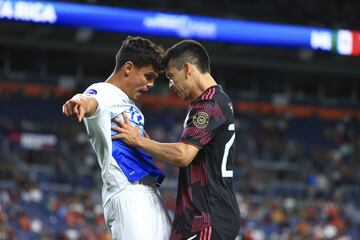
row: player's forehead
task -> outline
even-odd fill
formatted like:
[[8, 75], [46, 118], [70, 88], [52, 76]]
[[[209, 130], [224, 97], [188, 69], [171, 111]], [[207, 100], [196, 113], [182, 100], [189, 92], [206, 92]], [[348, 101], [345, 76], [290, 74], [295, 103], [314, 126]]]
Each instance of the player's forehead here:
[[167, 64], [166, 69], [167, 70], [169, 70], [175, 68], [175, 65], [176, 63], [174, 59], [170, 59]]
[[167, 64], [166, 69], [166, 75], [169, 76], [173, 75], [176, 69], [174, 60], [170, 60]]
[[156, 78], [158, 77], [159, 71], [155, 69], [153, 65], [149, 65], [147, 66], [142, 67], [138, 70], [140, 71], [145, 75], [152, 75]]

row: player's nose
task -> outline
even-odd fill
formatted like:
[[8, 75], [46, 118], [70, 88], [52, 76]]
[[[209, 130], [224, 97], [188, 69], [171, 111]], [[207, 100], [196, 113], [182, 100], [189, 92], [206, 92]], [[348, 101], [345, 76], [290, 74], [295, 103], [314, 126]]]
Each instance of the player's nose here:
[[148, 81], [147, 85], [147, 89], [149, 89], [153, 87], [154, 85], [154, 81], [152, 80], [153, 81]]
[[174, 84], [172, 79], [169, 79], [169, 89], [172, 89], [174, 86]]

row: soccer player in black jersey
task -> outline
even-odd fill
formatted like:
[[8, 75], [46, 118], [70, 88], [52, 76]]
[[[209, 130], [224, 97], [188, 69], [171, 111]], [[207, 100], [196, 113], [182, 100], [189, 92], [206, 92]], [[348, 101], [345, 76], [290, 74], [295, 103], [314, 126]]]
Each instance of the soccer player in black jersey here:
[[156, 158], [180, 167], [179, 175], [177, 201], [174, 221], [172, 227], [171, 239], [232, 240], [236, 238], [239, 228], [239, 211], [233, 188], [233, 171], [235, 155], [235, 129], [233, 108], [231, 101], [220, 85], [219, 86], [210, 74], [210, 62], [208, 54], [201, 44], [192, 40], [185, 40], [176, 44], [168, 50], [165, 59], [167, 70], [167, 76], [170, 80], [169, 87], [178, 94], [181, 99], [191, 101], [185, 121], [181, 139], [176, 143], [160, 143], [148, 138], [142, 138], [136, 129], [130, 125], [129, 121], [124, 113], [125, 122], [115, 120], [121, 127], [113, 127], [120, 133], [113, 138], [120, 138], [126, 143], [140, 148], [150, 153]]

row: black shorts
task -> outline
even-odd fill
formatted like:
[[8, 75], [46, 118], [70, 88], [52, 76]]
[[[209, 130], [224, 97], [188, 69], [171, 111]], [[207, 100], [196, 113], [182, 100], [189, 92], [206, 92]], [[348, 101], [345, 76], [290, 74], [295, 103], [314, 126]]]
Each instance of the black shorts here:
[[221, 240], [221, 239], [212, 226], [210, 226], [197, 233], [193, 234], [194, 235], [190, 237], [186, 239], [188, 240]]

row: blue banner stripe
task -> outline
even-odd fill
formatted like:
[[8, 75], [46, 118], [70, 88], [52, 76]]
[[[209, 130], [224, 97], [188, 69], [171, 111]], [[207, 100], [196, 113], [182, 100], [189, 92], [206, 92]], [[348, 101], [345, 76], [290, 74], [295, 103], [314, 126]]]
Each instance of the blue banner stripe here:
[[56, 2], [0, 0], [0, 19], [31, 22], [52, 24], [68, 26], [92, 28], [98, 30], [141, 34], [171, 37], [187, 38], [243, 44], [291, 47], [313, 47], [314, 49], [329, 50], [322, 47], [324, 41], [320, 39], [320, 47], [314, 47], [311, 43], [311, 38], [314, 31], [319, 33], [331, 35], [331, 30], [324, 28], [317, 28], [255, 22], [235, 20], [166, 13], [99, 6], [72, 3]]

